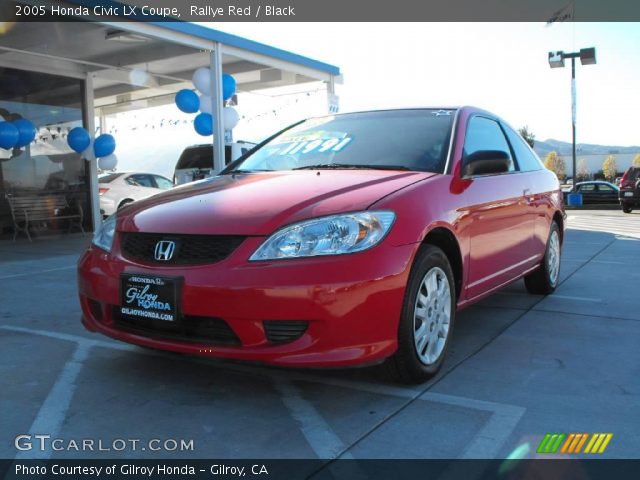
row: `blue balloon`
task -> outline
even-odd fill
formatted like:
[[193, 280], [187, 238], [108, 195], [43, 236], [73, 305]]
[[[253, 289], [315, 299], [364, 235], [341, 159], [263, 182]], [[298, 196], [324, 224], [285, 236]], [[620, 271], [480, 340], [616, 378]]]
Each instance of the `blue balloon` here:
[[236, 81], [233, 76], [227, 74], [223, 74], [222, 79], [223, 89], [222, 87], [223, 93], [223, 100], [227, 100], [231, 98], [235, 94], [236, 90]]
[[104, 157], [110, 155], [115, 151], [116, 145], [115, 139], [112, 135], [108, 134], [102, 134], [95, 139], [94, 144], [94, 153], [97, 158]]
[[69, 131], [67, 138], [67, 142], [71, 149], [78, 153], [81, 153], [89, 147], [91, 140], [88, 131], [81, 127], [76, 127]]
[[212, 135], [213, 131], [213, 119], [211, 114], [207, 113], [200, 113], [195, 117], [194, 122], [194, 128], [197, 133], [203, 136], [208, 136]]
[[18, 130], [12, 123], [8, 122], [0, 122], [0, 148], [6, 149], [10, 149], [14, 147], [17, 143], [19, 138], [19, 134]]
[[186, 113], [196, 113], [199, 109], [199, 97], [194, 91], [186, 89], [178, 91], [175, 97], [175, 102], [178, 108], [182, 111]]
[[26, 119], [22, 118], [14, 121], [13, 123], [17, 130], [18, 130], [19, 136], [17, 143], [15, 145], [16, 148], [20, 148], [29, 144], [35, 139], [36, 133], [36, 128], [32, 122]]

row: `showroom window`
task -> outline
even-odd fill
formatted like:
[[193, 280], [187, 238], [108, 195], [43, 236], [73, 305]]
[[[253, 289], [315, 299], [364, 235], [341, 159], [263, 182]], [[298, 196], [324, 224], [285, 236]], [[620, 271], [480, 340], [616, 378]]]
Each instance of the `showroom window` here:
[[[91, 228], [91, 220], [89, 170], [87, 163], [67, 145], [67, 134], [73, 127], [84, 126], [84, 81], [80, 79], [0, 67], [0, 121], [13, 121], [24, 117], [36, 126], [36, 137], [30, 144], [22, 148], [0, 149], [0, 239], [12, 235], [15, 227], [9, 203], [11, 198], [20, 197], [38, 198], [45, 204], [50, 201], [56, 204], [63, 198], [70, 210], [82, 212], [82, 222], [86, 230]], [[68, 222], [47, 219], [29, 225], [31, 234], [63, 233], [69, 230]]]

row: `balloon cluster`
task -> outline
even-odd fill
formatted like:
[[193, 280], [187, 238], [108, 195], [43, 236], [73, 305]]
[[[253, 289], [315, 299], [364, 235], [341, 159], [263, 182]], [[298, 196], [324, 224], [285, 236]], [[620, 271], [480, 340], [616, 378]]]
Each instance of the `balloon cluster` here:
[[0, 148], [6, 149], [21, 148], [29, 144], [35, 139], [37, 131], [35, 125], [30, 121], [24, 118], [20, 118], [11, 122], [4, 121], [0, 121]]
[[[175, 97], [175, 103], [180, 110], [186, 113], [195, 113], [200, 111], [194, 120], [194, 128], [197, 133], [203, 136], [210, 136], [213, 132], [212, 101], [211, 90], [211, 74], [209, 69], [205, 68], [199, 68], [194, 73], [192, 79], [194, 86], [201, 94], [200, 98], [194, 90], [185, 89], [178, 91]], [[232, 130], [237, 124], [240, 118], [236, 110], [228, 105], [223, 108], [223, 116], [222, 121], [225, 130]], [[230, 74], [223, 74], [222, 79], [222, 96], [224, 102], [228, 101], [236, 92], [236, 81]]]
[[76, 127], [69, 131], [67, 138], [67, 142], [71, 149], [80, 154], [85, 158], [89, 160], [93, 157], [98, 158], [98, 167], [102, 170], [114, 170], [117, 164], [117, 158], [114, 153], [116, 146], [115, 138], [109, 134], [103, 134], [97, 137], [92, 141], [88, 131], [81, 127]]

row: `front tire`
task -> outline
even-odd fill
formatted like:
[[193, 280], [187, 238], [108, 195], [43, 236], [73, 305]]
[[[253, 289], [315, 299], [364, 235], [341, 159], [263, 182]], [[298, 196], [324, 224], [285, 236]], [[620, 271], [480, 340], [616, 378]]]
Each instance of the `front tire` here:
[[440, 248], [430, 245], [424, 245], [419, 251], [411, 271], [405, 295], [398, 332], [398, 351], [386, 361], [387, 369], [394, 380], [409, 384], [422, 383], [435, 375], [441, 367], [445, 357], [452, 333], [455, 317], [456, 299], [453, 273], [447, 257]]
[[550, 231], [544, 256], [539, 268], [534, 272], [525, 277], [525, 285], [529, 293], [541, 295], [548, 295], [554, 292], [557, 286], [559, 279], [561, 256], [561, 251], [560, 232], [557, 224], [554, 220], [551, 224]]
[[625, 214], [629, 214], [632, 213], [632, 209], [631, 206], [626, 205], [622, 205], [622, 210]]

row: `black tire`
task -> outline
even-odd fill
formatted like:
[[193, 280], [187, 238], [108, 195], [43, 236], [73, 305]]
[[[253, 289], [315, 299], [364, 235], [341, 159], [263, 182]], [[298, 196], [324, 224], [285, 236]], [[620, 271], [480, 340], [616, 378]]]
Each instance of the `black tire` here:
[[[455, 321], [456, 305], [455, 285], [453, 273], [446, 255], [440, 248], [430, 245], [424, 245], [418, 253], [414, 262], [407, 285], [398, 331], [398, 349], [395, 354], [386, 360], [385, 366], [392, 379], [401, 383], [412, 384], [422, 383], [435, 375], [441, 367], [447, 352], [452, 334]], [[444, 346], [436, 361], [429, 364], [424, 363], [419, 357], [414, 336], [415, 329], [414, 320], [418, 294], [422, 287], [423, 281], [432, 270], [437, 276], [437, 281], [447, 281], [450, 295], [450, 311], [448, 331], [444, 339]], [[433, 331], [435, 321], [431, 320], [430, 327]], [[434, 310], [438, 307], [436, 303]]]
[[[549, 266], [549, 262], [551, 238], [554, 233], [557, 234], [558, 241], [560, 241], [560, 232], [557, 224], [554, 220], [551, 225], [546, 247], [545, 254], [538, 269], [524, 278], [526, 288], [530, 294], [544, 295], [548, 295], [554, 292], [559, 282], [559, 272], [560, 266], [558, 266], [558, 272], [556, 276], [555, 281], [551, 278]], [[560, 255], [560, 249], [558, 255]]]
[[632, 209], [631, 206], [626, 205], [622, 205], [622, 211], [626, 214], [632, 213]]
[[131, 199], [124, 199], [118, 206], [118, 210], [119, 210], [125, 206], [133, 202], [133, 200]]

